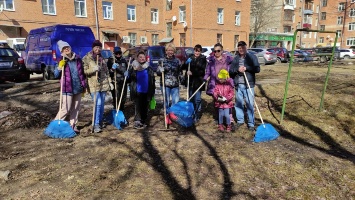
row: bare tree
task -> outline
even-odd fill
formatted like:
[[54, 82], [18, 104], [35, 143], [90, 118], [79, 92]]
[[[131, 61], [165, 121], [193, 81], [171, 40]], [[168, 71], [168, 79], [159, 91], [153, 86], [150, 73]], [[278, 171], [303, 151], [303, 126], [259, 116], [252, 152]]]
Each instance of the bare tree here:
[[252, 0], [251, 7], [251, 16], [250, 33], [253, 37], [251, 41], [249, 46], [251, 47], [254, 43], [258, 35], [259, 35], [263, 32], [265, 32], [268, 28], [272, 26], [275, 27], [275, 26], [280, 27], [281, 25], [281, 21], [283, 8], [281, 7], [283, 0]]

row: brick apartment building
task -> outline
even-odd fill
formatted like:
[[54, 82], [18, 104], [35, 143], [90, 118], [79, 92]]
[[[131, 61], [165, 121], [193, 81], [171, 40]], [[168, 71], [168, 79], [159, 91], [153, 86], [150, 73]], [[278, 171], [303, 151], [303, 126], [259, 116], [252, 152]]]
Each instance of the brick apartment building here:
[[248, 41], [249, 32], [250, 10], [250, 1], [238, 0], [220, 0], [218, 1], [202, 0], [109, 0], [105, 1], [99, 0], [1, 0], [2, 10], [0, 14], [0, 39], [26, 37], [31, 29], [58, 24], [71, 24], [87, 26], [91, 27], [95, 37], [104, 43], [104, 48], [112, 48], [117, 45], [125, 48], [142, 44], [157, 45], [167, 42], [172, 41], [178, 46], [192, 46], [198, 43], [204, 46], [211, 46], [218, 42], [222, 43], [226, 50], [233, 50], [239, 40], [243, 40]]
[[[314, 30], [323, 30], [337, 32], [339, 37], [336, 46], [343, 48], [350, 48], [350, 46], [355, 46], [355, 0], [285, 0], [280, 1], [276, 0], [275, 7], [275, 13], [270, 13], [273, 14], [277, 13], [283, 19], [275, 19], [276, 22], [281, 22], [264, 29], [258, 36], [258, 40], [255, 46], [266, 47], [270, 47], [274, 46], [285, 47], [291, 50], [294, 30], [301, 28], [308, 28]], [[307, 48], [319, 46], [328, 46], [333, 45], [335, 38], [335, 34], [310, 32], [299, 32], [296, 37], [296, 44], [297, 48]], [[280, 3], [283, 6], [279, 6]]]

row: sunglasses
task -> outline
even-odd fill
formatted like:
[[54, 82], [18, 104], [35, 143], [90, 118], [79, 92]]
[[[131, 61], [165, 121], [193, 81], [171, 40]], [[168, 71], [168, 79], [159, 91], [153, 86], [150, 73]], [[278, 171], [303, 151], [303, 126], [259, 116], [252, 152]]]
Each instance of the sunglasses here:
[[220, 53], [222, 51], [220, 50], [215, 50], [212, 52], [216, 53], [216, 52]]
[[201, 50], [196, 49], [193, 51], [197, 52], [201, 52]]

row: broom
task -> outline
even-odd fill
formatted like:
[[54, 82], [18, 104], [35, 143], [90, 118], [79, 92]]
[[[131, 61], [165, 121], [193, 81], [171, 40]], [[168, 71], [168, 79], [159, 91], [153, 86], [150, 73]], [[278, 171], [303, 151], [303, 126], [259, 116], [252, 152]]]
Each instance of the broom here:
[[[255, 142], [264, 142], [276, 139], [278, 136], [279, 138], [279, 134], [275, 128], [270, 124], [265, 124], [263, 120], [259, 109], [257, 104], [255, 100], [254, 101], [255, 105], [260, 118], [262, 123], [262, 126], [258, 126], [253, 140]], [[251, 90], [248, 79], [247, 80], [246, 74], [247, 73], [243, 72], [245, 80], [246, 80], [251, 96], [253, 96], [254, 97]]]
[[[76, 136], [76, 133], [67, 121], [61, 120], [62, 99], [63, 85], [64, 69], [65, 65], [64, 65], [61, 73], [60, 88], [60, 101], [58, 118], [59, 119], [51, 121], [47, 128], [44, 130], [44, 134], [52, 138], [71, 138]], [[64, 56], [63, 59], [64, 61]]]
[[[93, 134], [94, 130], [95, 120], [96, 104], [96, 91], [97, 83], [98, 75], [98, 71], [95, 72], [95, 78], [96, 76], [94, 83], [94, 100], [93, 109], [92, 124], [92, 131], [91, 131]], [[98, 66], [99, 55], [97, 55], [96, 65]]]
[[[117, 129], [122, 130], [121, 124], [122, 125], [127, 125], [127, 121], [122, 111], [119, 110], [121, 103], [124, 91], [127, 78], [125, 75], [123, 85], [123, 89], [122, 89], [118, 106], [117, 105], [117, 96], [116, 99], [116, 113], [114, 117], [113, 124]], [[126, 72], [127, 71], [128, 71], [130, 66], [131, 60], [131, 58], [130, 57]]]

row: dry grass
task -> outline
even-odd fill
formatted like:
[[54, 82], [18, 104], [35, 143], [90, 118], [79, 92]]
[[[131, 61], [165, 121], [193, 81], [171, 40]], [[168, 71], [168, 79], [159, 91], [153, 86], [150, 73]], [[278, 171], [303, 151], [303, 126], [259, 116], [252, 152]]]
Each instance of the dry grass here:
[[[287, 65], [265, 66], [257, 78], [260, 82], [256, 90], [257, 101], [265, 121], [274, 125], [282, 136], [275, 141], [264, 143], [251, 143], [252, 136], [244, 126], [234, 134], [218, 133], [211, 119], [212, 106], [208, 97], [203, 97], [208, 103], [201, 121], [196, 127], [189, 129], [178, 129], [174, 131], [156, 131], [163, 128], [163, 117], [156, 112], [152, 114], [151, 125], [148, 129], [138, 131], [129, 127], [121, 132], [110, 126], [102, 134], [96, 135], [84, 134], [71, 140], [55, 140], [44, 137], [41, 133], [44, 129], [17, 129], [1, 133], [0, 150], [0, 170], [10, 169], [11, 173], [10, 180], [6, 182], [0, 182], [0, 195], [5, 199], [355, 199], [355, 151], [354, 82], [355, 66], [337, 66], [332, 69], [324, 105], [324, 111], [318, 111], [323, 83], [325, 79], [326, 68], [318, 66], [294, 66], [289, 89], [285, 118], [282, 125], [279, 125], [287, 70]], [[90, 108], [85, 106], [81, 118], [83, 122], [90, 119]], [[126, 115], [132, 120], [132, 106]]]

